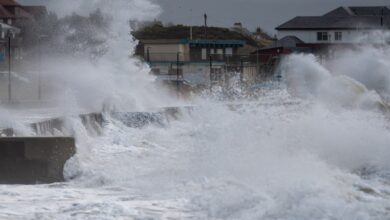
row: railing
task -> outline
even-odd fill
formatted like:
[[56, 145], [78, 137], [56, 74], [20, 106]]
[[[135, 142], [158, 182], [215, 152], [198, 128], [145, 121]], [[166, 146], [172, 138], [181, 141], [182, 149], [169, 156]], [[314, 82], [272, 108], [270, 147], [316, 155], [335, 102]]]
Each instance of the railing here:
[[212, 54], [207, 56], [195, 53], [191, 54], [187, 53], [150, 53], [147, 60], [152, 69], [152, 72], [166, 81], [191, 81], [195, 78], [203, 77], [202, 84], [206, 84], [211, 85], [229, 81], [232, 76], [238, 76], [240, 82], [247, 84], [256, 83], [260, 81], [274, 76], [274, 71], [280, 59], [279, 57], [271, 54], [267, 55], [261, 54], [231, 55], [223, 54]]
[[185, 53], [180, 52], [176, 53], [146, 53], [143, 58], [147, 62], [152, 63], [177, 62], [177, 61], [186, 63], [207, 62], [211, 61], [215, 62], [238, 63], [243, 62], [258, 63], [263, 64], [269, 62], [276, 55], [272, 54], [247, 54], [243, 55], [239, 54], [212, 54], [190, 53]]

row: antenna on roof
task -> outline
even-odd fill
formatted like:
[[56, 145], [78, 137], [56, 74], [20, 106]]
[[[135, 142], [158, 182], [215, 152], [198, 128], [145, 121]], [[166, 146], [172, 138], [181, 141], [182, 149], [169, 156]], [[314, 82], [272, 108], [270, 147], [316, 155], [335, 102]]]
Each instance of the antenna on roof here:
[[205, 37], [207, 40], [207, 15], [205, 12], [204, 17], [204, 25]]

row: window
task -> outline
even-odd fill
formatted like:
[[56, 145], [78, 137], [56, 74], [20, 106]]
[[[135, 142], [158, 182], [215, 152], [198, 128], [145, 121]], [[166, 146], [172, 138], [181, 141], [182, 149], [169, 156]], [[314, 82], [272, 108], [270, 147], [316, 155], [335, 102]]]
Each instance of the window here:
[[342, 41], [342, 32], [335, 32], [335, 41]]
[[207, 58], [207, 49], [206, 48], [202, 48], [201, 54], [201, 58], [202, 60], [206, 60]]
[[224, 50], [222, 48], [218, 48], [217, 50], [216, 48], [217, 59], [222, 59], [223, 58], [223, 54]]
[[320, 41], [328, 41], [328, 33], [326, 32], [317, 32], [317, 40]]
[[225, 54], [228, 55], [233, 55], [233, 49], [231, 48], [225, 48]]

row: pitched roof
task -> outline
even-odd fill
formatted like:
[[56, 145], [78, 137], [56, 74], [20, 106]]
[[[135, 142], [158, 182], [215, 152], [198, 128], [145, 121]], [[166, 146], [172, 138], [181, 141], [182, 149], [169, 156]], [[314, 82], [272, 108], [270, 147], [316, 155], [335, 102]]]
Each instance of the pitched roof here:
[[13, 15], [1, 5], [0, 6], [0, 18], [11, 18], [15, 16]]
[[349, 16], [353, 15], [353, 12], [347, 7], [339, 7], [329, 12], [322, 16]]
[[0, 5], [5, 6], [19, 6], [21, 5], [14, 0], [0, 0]]
[[372, 7], [349, 7], [349, 8], [353, 13], [354, 15], [359, 16], [375, 16], [390, 15], [390, 9], [387, 7], [376, 6]]
[[322, 16], [299, 16], [292, 19], [277, 27], [276, 30], [283, 30], [322, 29], [326, 30], [327, 29], [366, 29], [381, 28], [381, 23], [382, 13], [383, 11], [383, 23], [385, 27], [390, 28], [390, 9], [387, 7], [339, 7], [329, 12]]
[[18, 7], [18, 10], [14, 13], [6, 8], [4, 8], [8, 6], [4, 6], [0, 4], [0, 19], [3, 18], [15, 18], [30, 19], [34, 19], [34, 16], [21, 7]]
[[390, 11], [389, 7], [385, 6], [386, 7], [380, 6], [374, 6], [370, 7], [339, 7], [329, 12], [322, 16], [382, 16], [382, 12], [384, 16], [389, 15], [390, 15]]

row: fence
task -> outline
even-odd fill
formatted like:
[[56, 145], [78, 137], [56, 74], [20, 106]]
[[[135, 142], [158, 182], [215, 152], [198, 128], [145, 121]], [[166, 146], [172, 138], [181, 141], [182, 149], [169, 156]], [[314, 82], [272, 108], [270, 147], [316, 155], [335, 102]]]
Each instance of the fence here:
[[[213, 54], [206, 58], [195, 54], [169, 53], [160, 53], [156, 54], [152, 53], [149, 56], [149, 63], [153, 72], [159, 80], [168, 81], [179, 87], [180, 84], [186, 83], [193, 87], [200, 86], [228, 85], [238, 81], [241, 85], [251, 85], [270, 78], [274, 76], [274, 68], [279, 60], [279, 57], [272, 57], [268, 55], [260, 55], [256, 54], [246, 55], [235, 55]], [[56, 81], [50, 81], [50, 74], [43, 73], [39, 61], [26, 63], [26, 61], [22, 64], [14, 60], [11, 72], [8, 71], [8, 66], [6, 62], [0, 63], [0, 103], [9, 103], [28, 102], [32, 104], [39, 104], [46, 100], [49, 100], [55, 92], [62, 92], [65, 86]]]
[[[239, 75], [240, 82], [246, 84], [252, 84], [274, 77], [275, 68], [281, 57], [270, 55], [259, 54], [239, 55], [213, 54], [208, 56], [188, 53], [148, 53], [146, 59], [151, 67], [154, 74], [163, 79], [169, 80], [186, 81], [191, 84], [198, 84], [211, 85], [220, 84], [227, 80], [233, 76]], [[194, 75], [198, 75], [198, 78], [203, 76], [203, 80], [194, 81]]]

